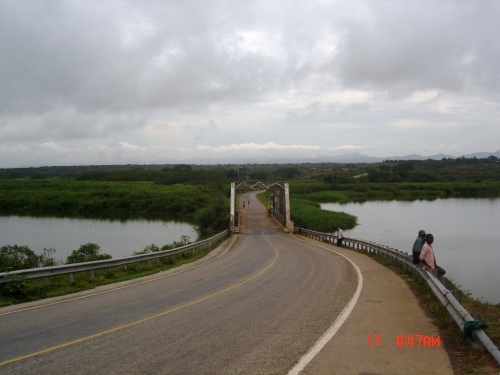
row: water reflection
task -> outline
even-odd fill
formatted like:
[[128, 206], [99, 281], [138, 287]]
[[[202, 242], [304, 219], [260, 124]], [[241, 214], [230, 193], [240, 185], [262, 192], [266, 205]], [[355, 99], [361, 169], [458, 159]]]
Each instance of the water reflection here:
[[438, 264], [447, 270], [452, 279], [462, 286], [464, 290], [470, 290], [475, 297], [481, 297], [493, 303], [500, 303], [500, 273], [497, 268], [500, 263], [500, 233], [497, 228], [500, 221], [500, 199], [457, 199], [452, 198], [427, 201], [373, 201], [341, 204], [331, 203], [320, 205], [324, 209], [345, 212], [357, 216], [359, 225], [354, 229], [344, 231], [347, 237], [363, 239], [396, 248], [401, 251], [409, 252], [420, 228], [435, 236], [434, 247]]
[[24, 245], [29, 247], [37, 254], [41, 254], [44, 248], [56, 248], [55, 258], [62, 261], [81, 245], [90, 242], [100, 245], [101, 253], [111, 254], [114, 259], [132, 255], [133, 251], [140, 251], [146, 246], [154, 243], [159, 247], [180, 240], [183, 235], [190, 237], [191, 241], [195, 241], [200, 236], [195, 226], [191, 224], [173, 220], [131, 219], [120, 218], [110, 219], [98, 219], [43, 217], [37, 217], [12, 215], [14, 216], [0, 216], [0, 246], [9, 245]]

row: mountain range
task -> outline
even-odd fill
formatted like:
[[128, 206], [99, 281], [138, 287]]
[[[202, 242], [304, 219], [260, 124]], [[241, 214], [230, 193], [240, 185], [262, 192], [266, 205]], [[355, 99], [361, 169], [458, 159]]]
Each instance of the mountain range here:
[[[424, 156], [416, 154], [412, 154], [403, 156], [373, 157], [360, 153], [354, 152], [352, 153], [346, 153], [334, 156], [326, 155], [319, 155], [309, 161], [312, 162], [325, 162], [348, 163], [374, 163], [381, 162], [385, 160], [426, 160], [430, 159], [435, 160], [440, 160], [444, 158], [450, 158], [455, 159], [458, 157], [451, 155], [439, 154], [428, 156]], [[462, 155], [459, 157], [472, 158], [474, 157], [479, 158], [487, 158], [490, 156], [494, 156], [500, 159], [500, 150], [493, 152], [479, 152]]]

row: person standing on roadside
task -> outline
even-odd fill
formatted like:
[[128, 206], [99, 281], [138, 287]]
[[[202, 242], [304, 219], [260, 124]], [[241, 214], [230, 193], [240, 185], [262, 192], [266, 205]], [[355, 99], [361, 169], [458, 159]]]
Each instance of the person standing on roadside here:
[[414, 243], [412, 251], [413, 259], [413, 263], [416, 264], [420, 263], [420, 256], [422, 248], [424, 245], [425, 241], [426, 233], [423, 229], [418, 232], [418, 236]]
[[340, 225], [338, 228], [337, 242], [337, 246], [340, 247], [341, 247], [343, 238], [344, 238], [343, 235], [343, 231]]
[[423, 269], [425, 270], [429, 269], [430, 270], [434, 269], [436, 267], [435, 262], [434, 249], [433, 251], [432, 243], [434, 242], [434, 238], [432, 234], [427, 234], [425, 238], [425, 243], [422, 248], [421, 253], [419, 258], [423, 265]]

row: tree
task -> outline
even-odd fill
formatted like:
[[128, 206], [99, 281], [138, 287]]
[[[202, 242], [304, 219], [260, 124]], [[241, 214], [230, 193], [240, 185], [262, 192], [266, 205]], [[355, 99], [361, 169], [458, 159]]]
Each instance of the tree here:
[[401, 179], [406, 180], [408, 177], [410, 173], [414, 168], [414, 165], [410, 162], [401, 162], [403, 163], [399, 163], [392, 168], [393, 172], [397, 175], [401, 177]]

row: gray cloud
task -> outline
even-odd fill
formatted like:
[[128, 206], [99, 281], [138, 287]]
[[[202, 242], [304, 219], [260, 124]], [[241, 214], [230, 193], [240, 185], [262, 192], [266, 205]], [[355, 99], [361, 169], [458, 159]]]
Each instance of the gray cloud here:
[[469, 94], [497, 95], [500, 88], [500, 78], [497, 67], [500, 57], [500, 47], [496, 41], [496, 36], [500, 34], [500, 25], [497, 21], [500, 16], [500, 4], [493, 2], [372, 2], [374, 17], [367, 23], [359, 23], [349, 30], [339, 56], [339, 74], [345, 86], [382, 89], [394, 94], [410, 95], [415, 91], [434, 89]]
[[[495, 41], [500, 32], [500, 6], [497, 2], [427, 1], [288, 2], [166, 1], [4, 1], [0, 4], [0, 166], [9, 164], [5, 156], [20, 151], [30, 160], [48, 164], [50, 160], [82, 165], [99, 160], [108, 163], [137, 159], [138, 163], [187, 155], [202, 144], [208, 158], [223, 149], [249, 156], [248, 144], [267, 145], [260, 152], [275, 146], [281, 156], [288, 154], [341, 152], [342, 146], [377, 155], [404, 154], [414, 145], [414, 136], [426, 131], [436, 138], [435, 147], [426, 151], [433, 153], [454, 150], [454, 154], [497, 150], [500, 91], [500, 45]], [[466, 134], [478, 130], [472, 144]]]

